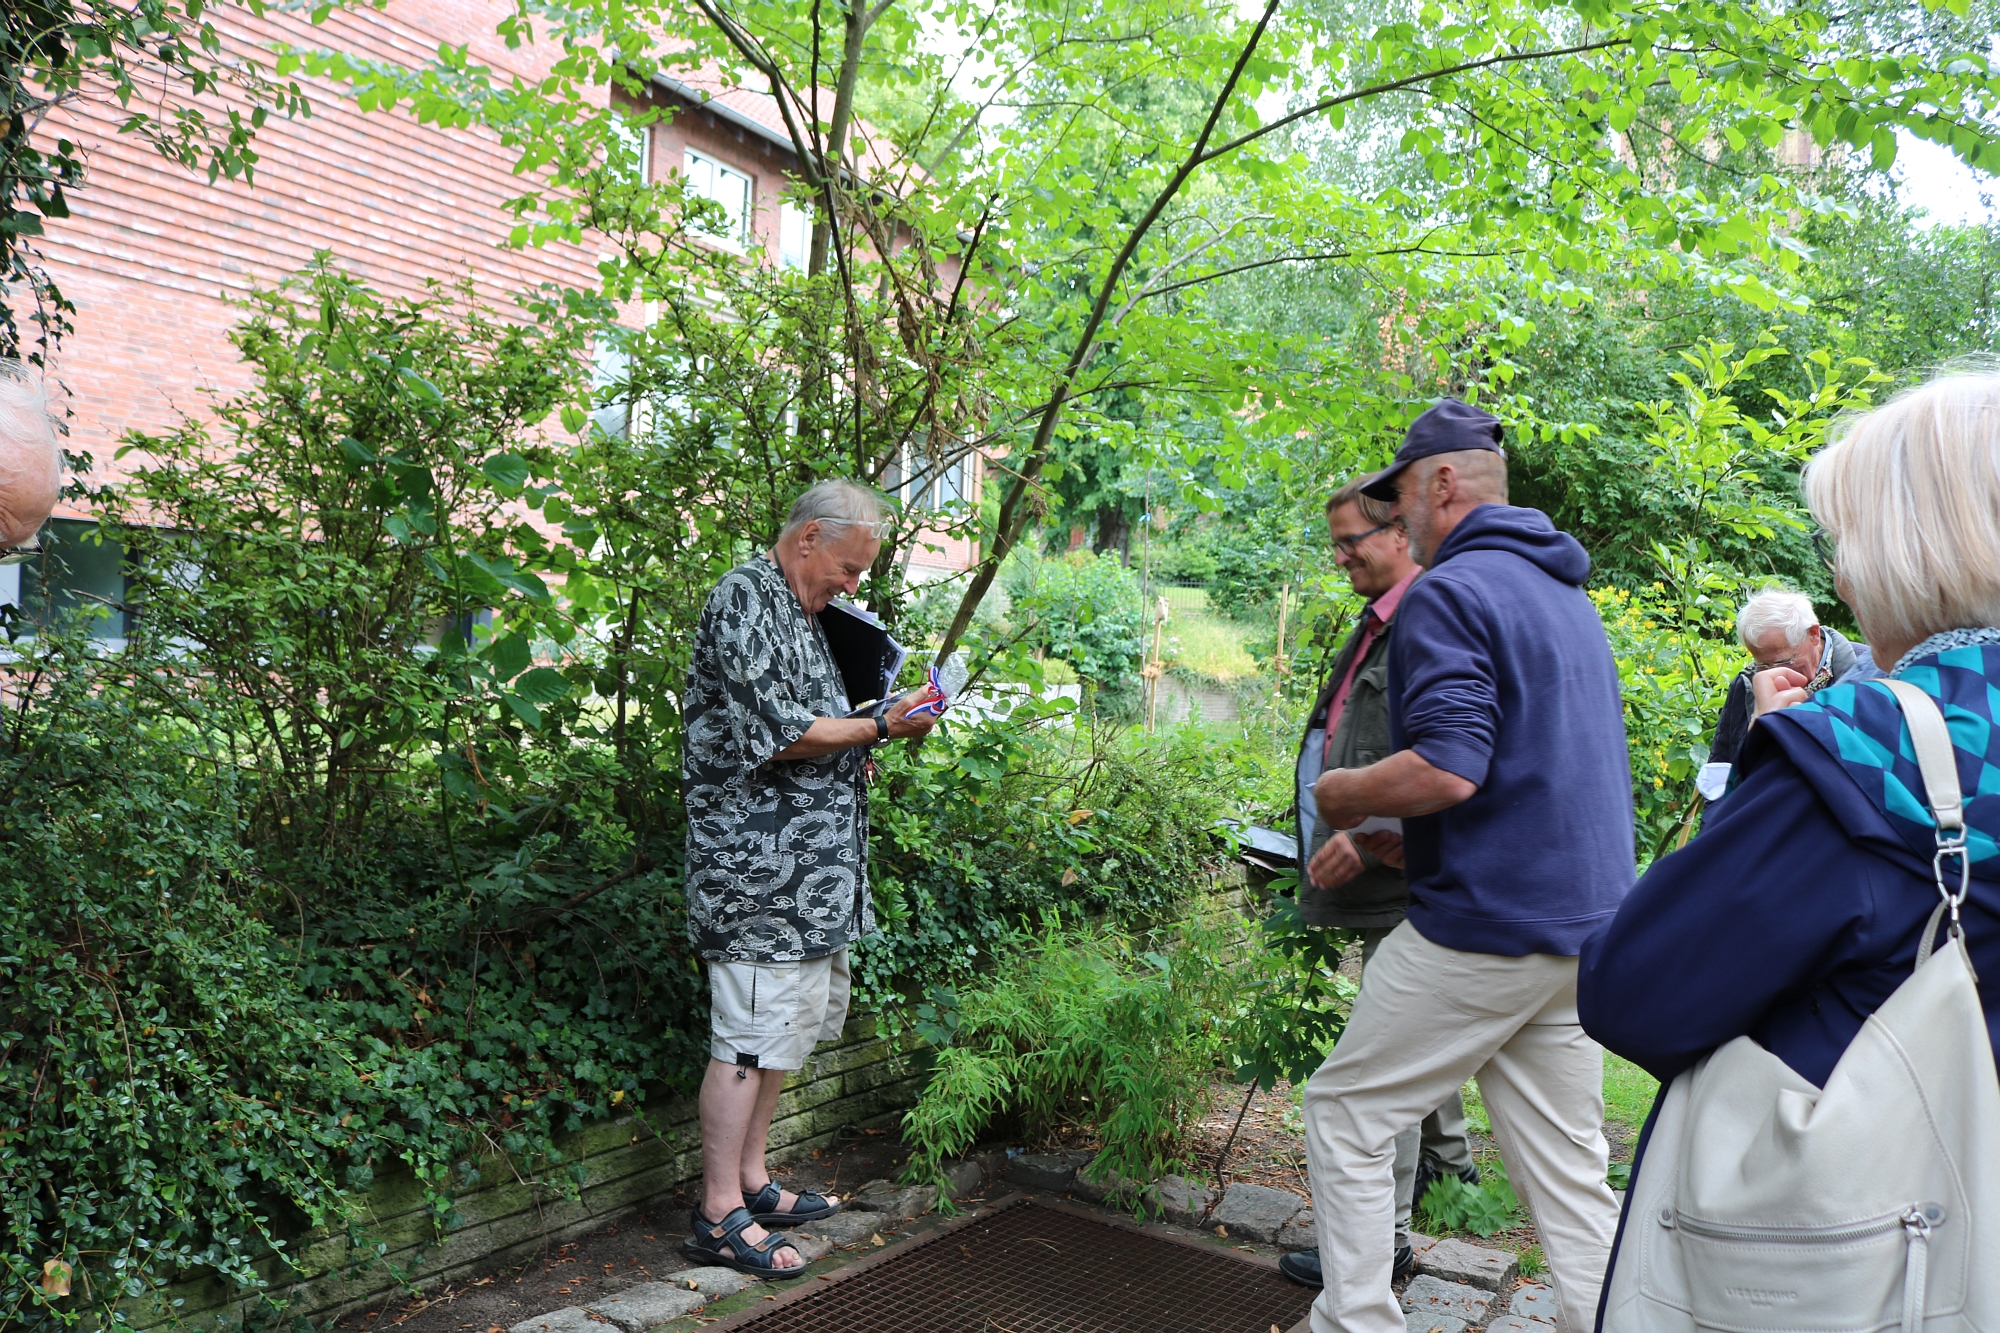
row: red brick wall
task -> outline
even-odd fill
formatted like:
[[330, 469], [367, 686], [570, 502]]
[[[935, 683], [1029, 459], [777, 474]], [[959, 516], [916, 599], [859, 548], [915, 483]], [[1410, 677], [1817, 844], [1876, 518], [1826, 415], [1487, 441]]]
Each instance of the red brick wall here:
[[[522, 188], [510, 155], [489, 132], [421, 125], [404, 113], [363, 113], [331, 83], [310, 79], [311, 118], [269, 120], [254, 145], [260, 158], [254, 185], [187, 172], [116, 129], [115, 107], [85, 106], [55, 130], [85, 143], [91, 164], [85, 187], [70, 197], [71, 219], [51, 223], [42, 247], [51, 275], [77, 308], [74, 330], [51, 363], [73, 411], [71, 447], [93, 454], [97, 481], [118, 475], [112, 453], [126, 430], [160, 431], [175, 423], [177, 410], [203, 415], [206, 390], [228, 395], [249, 386], [226, 335], [241, 314], [227, 299], [295, 272], [323, 247], [348, 269], [389, 295], [417, 295], [427, 278], [451, 282], [471, 273], [485, 302], [505, 311], [514, 293], [551, 281], [581, 286], [593, 284], [596, 247], [557, 244], [525, 251], [502, 248], [513, 221], [502, 205]], [[441, 43], [470, 44], [470, 58], [502, 75], [540, 73], [547, 48], [506, 49], [493, 30], [509, 6], [484, 0], [392, 0], [386, 9], [339, 10], [321, 27], [272, 9], [263, 20], [228, 5], [210, 11], [232, 44], [266, 46], [281, 40], [414, 65], [427, 61]], [[676, 117], [652, 131], [652, 172], [681, 171], [690, 146], [753, 178], [755, 239], [776, 262], [779, 207], [790, 151], [662, 91]]]
[[[546, 281], [588, 282], [593, 255], [572, 245], [517, 252], [498, 248], [512, 223], [500, 204], [519, 189], [509, 156], [489, 133], [424, 127], [402, 114], [362, 113], [329, 84], [312, 81], [310, 119], [273, 118], [256, 140], [259, 163], [254, 186], [189, 173], [120, 134], [107, 107], [85, 107], [67, 130], [90, 148], [90, 175], [71, 199], [72, 219], [52, 224], [43, 248], [52, 276], [77, 307], [75, 330], [54, 359], [53, 372], [71, 397], [73, 445], [97, 456], [99, 476], [110, 472], [110, 451], [126, 429], [158, 430], [174, 422], [176, 408], [199, 413], [204, 389], [237, 392], [248, 382], [225, 335], [240, 313], [224, 300], [297, 271], [319, 247], [387, 294], [416, 295], [427, 277], [453, 281], [471, 272], [485, 301], [505, 309], [512, 292]], [[338, 12], [320, 28], [274, 10], [261, 20], [230, 6], [211, 11], [233, 42], [340, 46], [354, 53], [416, 63], [444, 42], [472, 44], [472, 58], [503, 72], [533, 73], [533, 67], [493, 36], [504, 7], [475, 0], [395, 0], [386, 11]]]

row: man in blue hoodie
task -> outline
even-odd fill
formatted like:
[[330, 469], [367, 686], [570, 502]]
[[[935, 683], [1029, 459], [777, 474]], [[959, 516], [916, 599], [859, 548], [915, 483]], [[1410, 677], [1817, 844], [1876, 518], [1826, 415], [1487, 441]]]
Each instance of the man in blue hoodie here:
[[1312, 1313], [1313, 1333], [1403, 1333], [1406, 1321], [1391, 1291], [1394, 1139], [1468, 1078], [1477, 1079], [1511, 1183], [1532, 1214], [1559, 1298], [1562, 1326], [1579, 1333], [1593, 1320], [1618, 1213], [1605, 1179], [1601, 1048], [1581, 1031], [1576, 1014], [1577, 954], [1584, 938], [1613, 915], [1634, 879], [1631, 791], [1618, 676], [1600, 620], [1582, 588], [1590, 563], [1580, 545], [1536, 510], [1509, 507], [1500, 422], [1481, 410], [1448, 398], [1417, 418], [1392, 464], [1363, 491], [1394, 500], [1414, 558], [1429, 571], [1403, 597], [1388, 663], [1392, 755], [1375, 765], [1323, 774], [1313, 794], [1328, 827], [1353, 829], [1370, 817], [1401, 819], [1401, 830], [1356, 834], [1374, 855], [1406, 862], [1410, 901], [1406, 918], [1371, 959], [1342, 1039], [1305, 1089], [1307, 1143], [1324, 1285]]

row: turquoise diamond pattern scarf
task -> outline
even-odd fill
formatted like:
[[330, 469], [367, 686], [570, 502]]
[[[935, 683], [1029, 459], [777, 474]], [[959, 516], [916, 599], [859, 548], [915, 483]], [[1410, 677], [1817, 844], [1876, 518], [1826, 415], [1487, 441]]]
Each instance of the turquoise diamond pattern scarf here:
[[[1934, 848], [1934, 822], [1922, 794], [1923, 786], [1902, 712], [1887, 687], [1876, 681], [1830, 687], [1807, 702], [1786, 711], [1844, 768], [1912, 850], [1927, 863]], [[1940, 702], [1955, 748], [1961, 786], [1965, 794], [1969, 857], [1974, 865], [2000, 856], [1994, 833], [2000, 830], [2000, 693], [2000, 645], [1976, 644], [1950, 648], [1905, 664], [1897, 674]]]

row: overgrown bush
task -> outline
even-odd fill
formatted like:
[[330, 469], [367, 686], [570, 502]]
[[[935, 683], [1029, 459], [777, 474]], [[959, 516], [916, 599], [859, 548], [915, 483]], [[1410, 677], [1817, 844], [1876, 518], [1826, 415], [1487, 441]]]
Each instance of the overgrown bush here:
[[1035, 933], [1015, 932], [998, 943], [991, 975], [960, 991], [933, 990], [923, 1032], [938, 1050], [933, 1075], [917, 1105], [904, 1117], [904, 1138], [916, 1149], [907, 1172], [912, 1179], [938, 1179], [944, 1162], [965, 1153], [998, 1116], [1017, 1117], [1031, 1138], [1085, 1117], [1103, 1142], [1090, 1170], [1148, 1182], [1180, 1165], [1186, 1135], [1206, 1107], [1210, 1081], [1224, 1045], [1238, 981], [1227, 939], [1215, 930], [1184, 922], [1161, 947], [1149, 950], [1118, 931], [1050, 925]]
[[1070, 664], [1092, 693], [1094, 709], [1116, 719], [1134, 717], [1139, 695], [1137, 674], [1146, 651], [1137, 577], [1110, 551], [1093, 556], [1078, 552], [1051, 560], [1018, 555], [1009, 565], [1005, 587], [1010, 599], [1009, 617], [1028, 644]]

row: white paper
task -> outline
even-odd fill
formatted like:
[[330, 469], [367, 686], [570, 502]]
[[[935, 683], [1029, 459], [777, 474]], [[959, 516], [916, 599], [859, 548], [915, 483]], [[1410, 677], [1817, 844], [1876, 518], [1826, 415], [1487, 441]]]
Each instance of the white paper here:
[[1733, 766], [1726, 763], [1706, 763], [1698, 772], [1696, 784], [1698, 793], [1710, 802], [1717, 801], [1725, 794]]
[[1349, 832], [1358, 833], [1390, 832], [1400, 836], [1402, 832], [1401, 819], [1396, 817], [1372, 816], [1367, 818], [1358, 826]]

